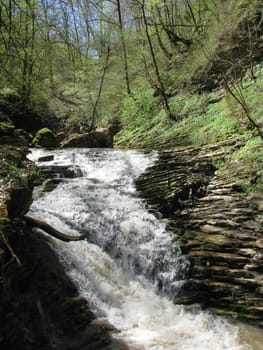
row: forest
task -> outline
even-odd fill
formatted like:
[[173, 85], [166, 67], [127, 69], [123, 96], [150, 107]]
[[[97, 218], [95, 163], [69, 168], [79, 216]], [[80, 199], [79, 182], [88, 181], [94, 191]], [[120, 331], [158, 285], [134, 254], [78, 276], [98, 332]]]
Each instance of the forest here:
[[[49, 0], [6, 1], [2, 0], [0, 16], [1, 56], [1, 99], [3, 104], [10, 102], [12, 114], [25, 112], [39, 115], [45, 123], [57, 131], [67, 124], [82, 122], [92, 128], [96, 125], [104, 125], [113, 120], [124, 120], [124, 124], [129, 124], [129, 117], [134, 121], [134, 130], [140, 114], [144, 114], [151, 126], [157, 122], [153, 120], [159, 118], [172, 123], [201, 112], [207, 108], [207, 100], [212, 99], [209, 93], [223, 88], [234, 108], [238, 109], [249, 118], [249, 122], [262, 135], [257, 119], [250, 116], [248, 103], [243, 85], [245, 79], [254, 82], [258, 73], [255, 68], [262, 58], [262, 17], [260, 1], [213, 1], [203, 0], [171, 1], [87, 1], [54, 1]], [[189, 106], [182, 106], [186, 98]], [[140, 111], [141, 100], [145, 102]], [[132, 117], [137, 107], [136, 116]]]

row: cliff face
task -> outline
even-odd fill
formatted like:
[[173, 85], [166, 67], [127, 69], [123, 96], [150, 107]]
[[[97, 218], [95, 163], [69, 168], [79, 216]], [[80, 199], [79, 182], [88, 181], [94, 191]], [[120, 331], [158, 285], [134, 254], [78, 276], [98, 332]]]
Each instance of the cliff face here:
[[241, 142], [230, 141], [197, 148], [181, 148], [161, 152], [159, 161], [137, 180], [137, 187], [147, 199], [150, 205], [154, 207], [169, 219], [169, 227], [174, 233], [174, 239], [188, 258], [191, 264], [188, 276], [188, 281], [175, 302], [186, 304], [198, 303], [204, 307], [212, 309], [219, 314], [235, 316], [258, 325], [263, 326], [262, 272], [263, 268], [263, 193], [251, 193], [247, 196], [243, 191], [244, 187], [251, 179], [241, 172], [234, 178], [229, 174], [232, 166], [238, 171], [238, 164], [229, 165], [230, 170], [224, 172], [216, 171], [215, 163], [223, 162], [228, 158], [228, 154], [242, 146]]

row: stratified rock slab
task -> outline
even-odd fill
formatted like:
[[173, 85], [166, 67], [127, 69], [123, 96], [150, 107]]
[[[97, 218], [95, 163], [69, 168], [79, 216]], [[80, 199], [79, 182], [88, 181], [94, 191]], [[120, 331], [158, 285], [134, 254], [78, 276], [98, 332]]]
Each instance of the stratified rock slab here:
[[246, 196], [241, 192], [245, 179], [237, 179], [235, 183], [231, 177], [220, 178], [220, 174], [216, 172], [213, 165], [216, 160], [222, 160], [235, 149], [243, 145], [232, 141], [196, 149], [192, 148], [180, 149], [180, 148], [162, 152], [157, 163], [138, 179], [137, 188], [147, 200], [151, 207], [162, 213], [164, 217], [169, 218], [169, 227], [175, 234], [175, 239], [189, 259], [191, 264], [188, 280], [175, 302], [189, 304], [197, 303], [210, 308], [219, 314], [236, 316], [259, 325], [263, 327], [263, 275], [263, 194], [256, 193]]

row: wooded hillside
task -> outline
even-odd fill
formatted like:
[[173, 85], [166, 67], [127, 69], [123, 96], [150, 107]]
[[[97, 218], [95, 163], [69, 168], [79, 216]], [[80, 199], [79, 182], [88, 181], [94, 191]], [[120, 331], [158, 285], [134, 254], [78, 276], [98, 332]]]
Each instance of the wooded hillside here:
[[148, 99], [152, 97], [150, 112], [163, 109], [165, 118], [169, 120], [180, 120], [182, 116], [176, 105], [174, 98], [186, 90], [196, 92], [211, 91], [220, 87], [225, 87], [231, 96], [233, 91], [236, 97], [236, 84], [241, 83], [247, 72], [255, 79], [254, 66], [261, 60], [263, 51], [262, 36], [262, 7], [259, 0], [222, 1], [192, 0], [183, 1], [165, 0], [105, 0], [101, 1], [79, 0], [27, 0], [23, 1], [1, 0], [0, 7], [0, 56], [1, 60], [0, 77], [1, 104], [10, 108], [12, 114], [34, 113], [39, 114], [45, 123], [57, 129], [68, 123], [73, 123], [80, 120], [92, 127], [96, 124], [102, 124], [111, 119], [118, 118], [123, 109], [123, 100], [130, 95], [137, 102], [143, 94], [148, 94]]

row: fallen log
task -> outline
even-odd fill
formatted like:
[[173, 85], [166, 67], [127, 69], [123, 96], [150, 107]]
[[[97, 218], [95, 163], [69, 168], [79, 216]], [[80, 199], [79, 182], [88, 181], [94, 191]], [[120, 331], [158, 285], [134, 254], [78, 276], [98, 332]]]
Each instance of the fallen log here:
[[60, 240], [67, 242], [73, 241], [77, 241], [85, 239], [85, 235], [83, 235], [75, 236], [70, 234], [64, 233], [56, 229], [47, 223], [41, 220], [32, 217], [28, 215], [24, 215], [24, 219], [30, 226], [39, 228], [43, 230], [50, 235]]

